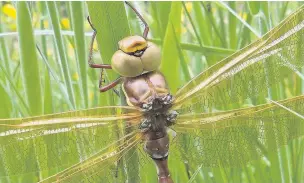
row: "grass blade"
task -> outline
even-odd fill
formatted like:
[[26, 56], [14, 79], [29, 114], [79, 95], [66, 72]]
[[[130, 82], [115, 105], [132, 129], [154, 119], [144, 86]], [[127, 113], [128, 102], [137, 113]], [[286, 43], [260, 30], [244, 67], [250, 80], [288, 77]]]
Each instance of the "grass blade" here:
[[[162, 59], [161, 70], [165, 75], [167, 79], [168, 83], [172, 83], [171, 85], [171, 89], [172, 93], [176, 93], [175, 92], [179, 86], [180, 82], [176, 82], [180, 76], [179, 75], [179, 62], [177, 62], [179, 58], [178, 53], [177, 47], [172, 45], [180, 44], [176, 41], [174, 35], [176, 35], [178, 41], [180, 41], [181, 29], [181, 14], [182, 6], [181, 2], [172, 2], [171, 7], [171, 9], [169, 17], [169, 21], [167, 25], [166, 32], [164, 39], [162, 51]], [[175, 31], [175, 34], [172, 32]]]
[[82, 90], [83, 95], [82, 96], [84, 104], [83, 108], [84, 107], [87, 108], [88, 106], [88, 96], [87, 75], [87, 61], [86, 63], [87, 57], [85, 40], [84, 31], [84, 17], [83, 2], [69, 2], [71, 11], [71, 16], [73, 29], [75, 33], [74, 40], [76, 44], [76, 48], [77, 61], [79, 69], [80, 77], [80, 87]]
[[29, 106], [32, 115], [37, 115], [42, 114], [43, 108], [43, 102], [42, 98], [41, 85], [39, 70], [39, 65], [36, 53], [34, 36], [33, 35], [33, 31], [30, 13], [26, 2], [17, 2], [17, 23], [19, 43], [19, 47], [21, 68], [23, 83], [25, 91], [26, 100]]
[[66, 54], [64, 46], [64, 44], [60, 31], [60, 25], [59, 21], [58, 8], [55, 2], [49, 2], [51, 1], [47, 2], [47, 6], [51, 22], [52, 22], [53, 30], [54, 28], [55, 37], [54, 37], [56, 49], [59, 55], [61, 67], [61, 72], [64, 77], [64, 80], [67, 88], [68, 94], [69, 99], [75, 109], [75, 104], [74, 93], [71, 81], [69, 66], [68, 66]]

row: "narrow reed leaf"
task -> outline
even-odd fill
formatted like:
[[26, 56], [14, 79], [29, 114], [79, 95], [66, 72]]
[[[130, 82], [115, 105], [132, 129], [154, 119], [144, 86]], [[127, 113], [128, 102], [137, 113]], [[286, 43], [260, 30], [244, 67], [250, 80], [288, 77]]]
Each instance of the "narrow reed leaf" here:
[[79, 70], [80, 76], [79, 78], [80, 88], [82, 91], [82, 97], [84, 105], [83, 107], [87, 108], [88, 106], [88, 94], [87, 73], [87, 51], [86, 53], [87, 48], [85, 43], [84, 24], [85, 20], [84, 11], [84, 6], [83, 2], [78, 2], [74, 1], [76, 2], [69, 2], [71, 11], [71, 17], [73, 29], [75, 34], [74, 39], [76, 47], [75, 49], [76, 51], [76, 57], [77, 63]]
[[[228, 22], [229, 30], [229, 37], [228, 35], [229, 41], [229, 48], [234, 49], [238, 48], [237, 47], [237, 39], [235, 39], [237, 36], [237, 25], [236, 27], [237, 22], [236, 17], [234, 17], [230, 12], [228, 16], [229, 24]], [[235, 10], [236, 6], [236, 2], [230, 1], [229, 3], [229, 7], [233, 10]]]
[[254, 15], [258, 14], [260, 10], [261, 2], [257, 1], [249, 1], [251, 2], [247, 2], [249, 9], [251, 14]]
[[225, 7], [226, 7], [228, 11], [232, 14], [241, 22], [253, 33], [259, 38], [260, 36], [261, 38], [261, 34], [259, 33], [251, 26], [244, 20], [231, 8], [224, 2], [220, 2], [222, 1], [218, 2]]
[[35, 44], [33, 33], [32, 23], [30, 14], [29, 9], [26, 2], [17, 2], [17, 23], [19, 43], [19, 48], [21, 68], [23, 84], [25, 91], [26, 101], [28, 104], [32, 115], [37, 115], [42, 114], [43, 110], [43, 104], [41, 86], [40, 76], [39, 69], [39, 65], [36, 53]]
[[1, 99], [0, 106], [0, 118], [6, 118], [10, 117], [10, 113], [12, 109], [12, 104], [10, 100], [10, 96], [9, 95], [2, 84], [2, 82], [0, 82], [0, 101]]
[[[216, 38], [220, 40], [221, 45], [224, 45], [225, 42], [223, 36], [222, 38], [218, 28], [216, 24], [216, 21], [212, 14], [208, 14], [206, 15], [209, 22], [212, 26], [213, 30], [215, 33]], [[200, 2], [202, 7], [204, 8], [205, 12], [208, 12], [208, 9], [206, 3], [202, 2]]]
[[199, 33], [203, 43], [206, 45], [212, 45], [211, 42], [211, 32], [209, 31], [211, 26], [209, 21], [206, 21], [206, 17], [203, 13], [202, 11], [202, 7], [200, 6], [199, 2], [192, 2], [193, 4], [194, 13], [196, 20]]
[[[11, 59], [10, 59], [8, 50], [7, 45], [5, 42], [5, 38], [4, 37], [0, 37], [0, 54], [1, 52], [0, 57], [1, 61], [0, 63], [3, 64], [8, 72], [8, 73], [11, 77], [11, 65], [9, 64]], [[3, 30], [2, 31], [2, 26], [0, 26], [0, 34], [1, 34]], [[1, 23], [1, 17], [0, 19], [0, 25]]]
[[[53, 112], [54, 112], [53, 107], [52, 88], [51, 84], [50, 75], [47, 67], [46, 65], [44, 72], [45, 72], [44, 79], [44, 114], [49, 114]], [[47, 59], [47, 50], [48, 48], [47, 43], [46, 36], [42, 36], [41, 39], [41, 41], [42, 49], [40, 54], [45, 56], [46, 57], [42, 59]], [[47, 15], [47, 11], [46, 2], [41, 1], [40, 3], [39, 1], [39, 6], [42, 16], [46, 17]], [[45, 28], [44, 22], [45, 20], [46, 19], [42, 18], [41, 17], [40, 22], [40, 27], [43, 31]], [[37, 45], [36, 47], [39, 53], [40, 52], [39, 48]]]
[[60, 32], [60, 25], [59, 21], [58, 8], [55, 2], [47, 2], [47, 6], [50, 18], [54, 31], [55, 35], [54, 38], [55, 42], [56, 50], [58, 53], [60, 59], [60, 63], [61, 67], [60, 67], [62, 75], [64, 76], [65, 85], [66, 85], [70, 102], [72, 105], [74, 109], [75, 107], [75, 102], [74, 93], [73, 89], [72, 84], [70, 73], [69, 65], [68, 65], [66, 53], [63, 38], [62, 40], [62, 36]]
[[195, 26], [192, 18], [186, 7], [185, 2], [182, 2], [183, 8], [186, 13], [188, 19], [189, 19], [191, 26], [194, 31], [196, 38], [199, 44], [202, 48], [203, 50], [203, 45], [201, 41], [201, 39], [196, 28], [196, 26]]
[[156, 23], [155, 22], [156, 27], [152, 33], [154, 36], [155, 38], [156, 31], [161, 39], [163, 39], [165, 35], [167, 25], [169, 20], [169, 16], [172, 2], [168, 1], [165, 2], [164, 0], [163, 2], [157, 1], [159, 2], [153, 1], [148, 2], [151, 3], [151, 14], [154, 18], [152, 19], [155, 19]]
[[46, 57], [43, 53], [41, 49], [37, 46], [37, 49], [42, 59], [46, 66], [46, 68], [49, 73], [55, 81], [56, 84], [59, 85], [60, 90], [63, 96], [64, 96], [64, 100], [65, 100], [69, 107], [69, 108], [73, 108], [73, 106], [70, 100], [69, 100], [67, 88], [65, 86], [63, 82], [61, 82], [58, 75], [57, 76], [54, 70], [53, 70], [48, 62], [47, 58]]
[[[201, 46], [196, 44], [188, 43], [181, 42], [180, 45], [181, 49], [190, 51], [194, 52], [201, 53], [204, 55], [210, 56], [214, 56], [214, 55], [224, 58], [222, 57], [227, 57], [227, 56], [232, 54], [236, 51], [232, 49], [223, 48], [219, 47], [205, 46], [201, 47]], [[156, 39], [149, 39], [149, 41], [153, 42], [159, 45], [163, 44], [164, 43], [160, 40]]]
[[18, 104], [22, 104], [18, 106], [19, 111], [18, 111], [22, 116], [26, 116], [30, 115], [30, 110], [27, 103], [26, 102], [24, 98], [18, 89], [15, 85], [13, 81], [9, 76], [7, 72], [1, 64], [0, 65], [0, 70], [4, 75], [6, 79], [8, 84], [11, 88], [12, 92], [13, 90], [14, 92], [17, 96], [18, 102]]
[[[177, 62], [179, 58], [177, 49], [176, 44], [179, 44], [181, 32], [181, 11], [182, 6], [181, 2], [172, 2], [171, 7], [168, 24], [167, 26], [163, 44], [162, 49], [162, 58], [161, 71], [163, 72], [167, 79], [168, 83], [171, 83], [170, 87], [171, 93], [175, 93], [180, 84], [178, 81], [180, 76], [179, 73], [179, 62]], [[174, 31], [177, 38], [178, 42], [176, 42], [173, 31]]]
[[[189, 69], [187, 65], [187, 61], [186, 61], [181, 48], [180, 46], [180, 42], [179, 44], [177, 36], [175, 32], [176, 31], [173, 31], [175, 41], [176, 45], [176, 49], [177, 49], [180, 62], [181, 68], [183, 71], [184, 77], [183, 77], [185, 81], [189, 81], [192, 78], [190, 74]], [[174, 30], [174, 28], [172, 24], [172, 29]]]

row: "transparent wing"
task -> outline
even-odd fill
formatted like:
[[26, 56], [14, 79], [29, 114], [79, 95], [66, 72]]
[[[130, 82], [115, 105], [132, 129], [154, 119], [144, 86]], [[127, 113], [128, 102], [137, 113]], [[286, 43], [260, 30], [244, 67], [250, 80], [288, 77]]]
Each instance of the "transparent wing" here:
[[0, 119], [0, 165], [1, 169], [0, 174], [0, 182], [5, 182], [9, 180], [13, 182], [20, 180], [26, 180], [29, 182], [35, 182], [59, 172], [92, 156], [99, 152], [110, 144], [115, 143], [120, 139], [128, 136], [136, 131], [137, 127], [141, 120], [141, 114], [136, 108], [119, 106], [111, 107], [103, 107], [92, 109], [77, 111], [20, 119]]
[[271, 151], [275, 151], [279, 147], [286, 144], [290, 140], [304, 135], [304, 96], [300, 96], [293, 98], [277, 102], [236, 110], [222, 112], [195, 114], [184, 114], [179, 116], [176, 123], [172, 128], [178, 133], [176, 141], [169, 152], [175, 153], [171, 157], [180, 157], [184, 161], [188, 161], [190, 164], [198, 166], [215, 167], [219, 166], [224, 167], [230, 167], [244, 165], [249, 161], [265, 156]]
[[293, 73], [299, 73], [298, 69], [304, 65], [304, 9], [303, 5], [299, 10], [294, 13], [260, 39], [243, 49], [228, 57], [217, 64], [211, 67], [190, 81], [176, 93], [173, 109], [181, 109], [184, 111], [193, 111], [196, 105], [201, 106], [201, 111], [213, 108], [221, 109], [224, 106], [229, 108], [234, 107], [239, 107], [246, 99], [250, 99], [254, 102], [261, 98], [267, 97], [270, 89], [289, 75]]
[[[147, 169], [151, 168], [155, 169], [153, 162], [151, 160], [143, 150], [141, 142], [143, 137], [139, 130], [135, 130], [127, 135], [126, 135], [121, 138], [113, 143], [104, 148], [97, 153], [87, 159], [64, 170], [56, 174], [41, 181], [41, 183], [56, 182], [135, 182], [147, 182], [144, 177], [151, 176], [146, 174], [146, 172], [152, 172]], [[156, 171], [154, 175], [156, 183], [157, 177]], [[149, 180], [151, 181], [151, 177]]]
[[137, 131], [135, 131], [127, 135], [126, 135], [108, 146], [104, 148], [99, 152], [85, 160], [64, 170], [61, 172], [40, 182], [81, 182], [85, 181], [92, 182], [112, 182], [116, 176], [118, 181], [118, 169], [119, 161], [126, 153], [135, 149], [139, 143], [141, 139], [141, 134]]

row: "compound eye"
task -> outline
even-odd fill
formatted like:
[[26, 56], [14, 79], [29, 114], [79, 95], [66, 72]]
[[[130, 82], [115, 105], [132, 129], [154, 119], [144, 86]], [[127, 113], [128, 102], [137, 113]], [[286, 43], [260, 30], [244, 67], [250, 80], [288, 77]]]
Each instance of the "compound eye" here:
[[144, 70], [147, 71], [153, 71], [158, 69], [161, 63], [161, 51], [158, 46], [157, 47], [154, 43], [148, 42], [148, 45], [141, 57]]
[[122, 76], [127, 77], [134, 77], [140, 75], [143, 71], [143, 66], [139, 57], [132, 56], [127, 54], [120, 50], [119, 50], [114, 53], [114, 54], [111, 61], [111, 65], [114, 71], [115, 71]]

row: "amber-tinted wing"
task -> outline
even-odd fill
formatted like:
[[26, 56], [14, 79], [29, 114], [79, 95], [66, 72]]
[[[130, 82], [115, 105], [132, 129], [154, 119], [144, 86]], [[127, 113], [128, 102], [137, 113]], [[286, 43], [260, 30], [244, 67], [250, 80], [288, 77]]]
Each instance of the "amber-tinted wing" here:
[[[138, 144], [140, 140], [140, 134], [137, 127], [141, 120], [141, 114], [136, 108], [130, 107], [115, 106], [111, 107], [103, 107], [92, 109], [77, 111], [20, 119], [0, 119], [0, 170], [0, 182], [17, 182], [21, 178], [30, 182], [36, 182], [44, 179], [49, 180], [81, 180], [91, 180], [90, 177], [96, 180], [96, 175], [102, 178], [101, 173], [107, 173], [107, 176], [114, 179], [113, 167], [117, 167], [122, 156], [131, 152], [132, 156], [138, 149]], [[139, 157], [136, 162], [138, 167]], [[50, 179], [45, 178], [52, 176]]]
[[274, 151], [291, 140], [304, 135], [304, 95], [290, 99], [252, 107], [230, 111], [222, 112], [195, 114], [184, 114], [179, 116], [176, 124], [172, 127], [177, 133], [176, 141], [170, 151], [173, 153], [172, 158], [178, 157], [192, 165], [202, 165], [208, 167], [231, 167], [244, 165], [248, 162], [263, 156], [267, 156], [270, 151]]
[[[128, 151], [134, 151], [139, 143], [141, 139], [141, 134], [135, 131], [128, 134], [111, 144], [87, 159], [68, 168], [67, 168], [61, 172], [54, 175], [46, 179], [41, 181], [42, 182], [76, 182], [86, 181], [91, 182], [113, 182], [116, 176], [118, 181], [118, 168], [119, 161], [123, 156], [127, 154]], [[117, 173], [115, 176], [115, 170]]]
[[[304, 104], [303, 96], [281, 101], [277, 104], [272, 103], [249, 108], [239, 109], [246, 103], [266, 103], [273, 86], [279, 83], [292, 74], [299, 73], [299, 69], [304, 65], [304, 10], [303, 6], [287, 18], [283, 22], [254, 43], [239, 51], [203, 72], [189, 82], [177, 92], [172, 109], [176, 110], [179, 114], [176, 124], [172, 128], [177, 131], [176, 143], [171, 146], [171, 158], [180, 157], [184, 161], [188, 159], [188, 163], [211, 167], [218, 166], [223, 166], [227, 167], [243, 165], [249, 161], [265, 155], [270, 150], [275, 150], [281, 145], [285, 144], [292, 139], [304, 135], [304, 122], [303, 118]], [[237, 109], [232, 111], [225, 111], [228, 109]]]
[[214, 107], [218, 109], [225, 107], [237, 107], [242, 104], [247, 99], [255, 101], [259, 98], [264, 98], [268, 97], [269, 89], [291, 74], [297, 73], [304, 64], [304, 10], [303, 6], [260, 39], [208, 69], [190, 81], [176, 93], [173, 109], [182, 109], [188, 111], [198, 110], [195, 106], [200, 106], [203, 111]]

